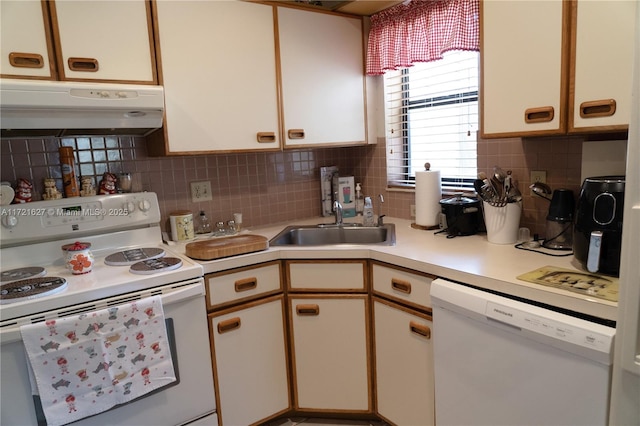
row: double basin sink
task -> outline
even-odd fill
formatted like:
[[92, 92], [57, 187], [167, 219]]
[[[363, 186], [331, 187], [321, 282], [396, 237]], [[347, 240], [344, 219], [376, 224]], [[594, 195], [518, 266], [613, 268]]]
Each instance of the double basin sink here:
[[269, 241], [270, 246], [311, 246], [334, 245], [347, 245], [351, 244], [360, 245], [395, 245], [395, 224], [386, 224], [374, 227], [365, 227], [360, 224], [344, 224], [340, 225], [332, 224], [319, 224], [321, 225], [297, 226], [288, 226]]

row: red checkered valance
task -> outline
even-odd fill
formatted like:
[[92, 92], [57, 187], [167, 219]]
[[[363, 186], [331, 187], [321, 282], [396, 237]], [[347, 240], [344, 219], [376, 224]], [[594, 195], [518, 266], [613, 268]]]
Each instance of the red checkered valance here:
[[387, 71], [411, 66], [415, 62], [428, 62], [441, 59], [443, 53], [452, 50], [479, 51], [479, 0], [411, 0], [378, 13], [371, 16], [371, 27], [369, 35], [367, 55], [367, 75], [380, 75]]

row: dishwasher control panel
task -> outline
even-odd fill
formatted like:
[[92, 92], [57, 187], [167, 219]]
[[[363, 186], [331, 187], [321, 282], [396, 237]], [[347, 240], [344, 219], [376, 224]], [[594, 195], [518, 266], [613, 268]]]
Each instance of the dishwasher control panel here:
[[522, 330], [526, 330], [552, 338], [562, 340], [577, 345], [584, 346], [602, 352], [608, 353], [612, 350], [613, 337], [609, 335], [574, 325], [568, 324], [566, 322], [556, 320], [494, 302], [488, 301], [486, 305], [485, 315], [489, 318], [508, 325]]

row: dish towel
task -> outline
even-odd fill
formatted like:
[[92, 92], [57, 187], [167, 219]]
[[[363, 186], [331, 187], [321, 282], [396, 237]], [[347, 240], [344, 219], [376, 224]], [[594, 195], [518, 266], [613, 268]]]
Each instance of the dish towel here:
[[48, 426], [63, 425], [107, 410], [116, 405], [130, 401], [176, 380], [167, 334], [161, 297], [154, 296], [133, 302], [89, 313], [22, 326], [21, 333], [35, 381], [36, 388], [31, 387], [34, 395], [39, 394]]

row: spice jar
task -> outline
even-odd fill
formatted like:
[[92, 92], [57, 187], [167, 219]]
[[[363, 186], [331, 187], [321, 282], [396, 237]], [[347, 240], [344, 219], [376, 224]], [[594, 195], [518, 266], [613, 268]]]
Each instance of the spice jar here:
[[90, 250], [91, 244], [87, 242], [74, 242], [76, 243], [63, 245], [62, 249], [65, 253], [65, 266], [75, 275], [88, 273], [91, 272], [94, 261], [94, 258]]

